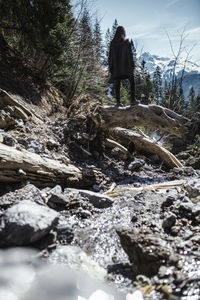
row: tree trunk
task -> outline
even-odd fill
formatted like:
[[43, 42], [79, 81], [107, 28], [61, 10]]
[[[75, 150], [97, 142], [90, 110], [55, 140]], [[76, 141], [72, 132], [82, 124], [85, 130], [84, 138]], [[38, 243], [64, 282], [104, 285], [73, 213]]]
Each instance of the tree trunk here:
[[98, 119], [99, 116], [94, 115], [93, 119], [96, 124], [103, 129], [108, 129], [116, 127], [123, 127], [125, 128], [133, 126], [143, 126], [149, 128], [155, 129], [156, 128], [161, 130], [175, 135], [179, 137], [183, 137], [187, 130], [186, 123], [190, 120], [166, 108], [156, 105], [146, 105], [141, 104], [131, 107], [113, 107], [107, 106], [101, 108], [101, 120]]
[[138, 152], [148, 153], [153, 154], [157, 154], [167, 167], [171, 168], [175, 167], [179, 167], [179, 168], [183, 167], [183, 166], [177, 158], [171, 153], [160, 145], [155, 141], [149, 137], [145, 135], [140, 134], [131, 130], [120, 128], [115, 128], [111, 130], [110, 129], [109, 133], [112, 138], [127, 148], [129, 148], [129, 144], [131, 143], [134, 145], [134, 149]]
[[39, 187], [52, 186], [59, 184], [64, 187], [87, 187], [95, 182], [94, 171], [92, 174], [88, 172], [86, 173], [82, 168], [82, 170], [70, 164], [67, 165], [58, 161], [51, 159], [44, 158], [37, 154], [29, 152], [25, 150], [20, 151], [12, 147], [10, 147], [0, 143], [0, 183], [16, 183], [24, 181], [28, 181], [34, 184]]

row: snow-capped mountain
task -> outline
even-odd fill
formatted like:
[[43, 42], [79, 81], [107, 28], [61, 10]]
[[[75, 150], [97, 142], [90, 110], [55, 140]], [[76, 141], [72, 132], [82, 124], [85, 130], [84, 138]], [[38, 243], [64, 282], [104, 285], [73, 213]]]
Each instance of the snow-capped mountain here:
[[[188, 97], [189, 91], [192, 85], [194, 89], [196, 96], [200, 93], [200, 65], [189, 60], [185, 63], [185, 58], [180, 58], [177, 63], [175, 71], [176, 75], [178, 79], [181, 78], [183, 70], [185, 65], [183, 84], [183, 90], [185, 98], [186, 100]], [[139, 58], [139, 62], [143, 60], [147, 63], [145, 65], [149, 72], [152, 77], [155, 70], [158, 65], [161, 69], [161, 71], [163, 82], [166, 80], [169, 82], [172, 78], [173, 71], [174, 65], [174, 60], [170, 58], [166, 57], [161, 57], [156, 55], [152, 55], [148, 52], [144, 52]]]

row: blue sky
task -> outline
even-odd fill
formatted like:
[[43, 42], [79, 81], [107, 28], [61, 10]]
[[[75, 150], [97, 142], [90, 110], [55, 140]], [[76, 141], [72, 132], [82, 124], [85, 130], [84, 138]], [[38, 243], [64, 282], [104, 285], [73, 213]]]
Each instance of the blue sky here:
[[93, 9], [97, 10], [97, 14], [101, 19], [101, 29], [104, 36], [108, 28], [112, 28], [112, 24], [116, 18], [119, 25], [125, 26], [128, 38], [133, 39], [137, 47], [138, 53], [147, 51], [153, 54], [172, 57], [169, 41], [166, 33], [166, 29], [169, 34], [175, 51], [176, 53], [180, 39], [180, 32], [182, 32], [185, 26], [185, 33], [187, 37], [184, 43], [187, 51], [195, 44], [197, 44], [191, 52], [191, 60], [200, 62], [200, 0], [95, 0], [93, 4]]

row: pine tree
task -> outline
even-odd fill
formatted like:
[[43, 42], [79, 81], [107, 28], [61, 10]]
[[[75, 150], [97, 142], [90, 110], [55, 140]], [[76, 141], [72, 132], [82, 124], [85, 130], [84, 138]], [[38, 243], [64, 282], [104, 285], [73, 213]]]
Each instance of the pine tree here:
[[94, 53], [95, 59], [98, 64], [102, 64], [103, 56], [103, 52], [102, 36], [100, 26], [99, 19], [98, 21], [97, 17], [94, 26], [93, 36], [94, 44]]
[[94, 42], [93, 43], [92, 25], [91, 27], [89, 12], [85, 9], [82, 17], [79, 24], [80, 42], [81, 52], [82, 59], [85, 65], [91, 65], [93, 62], [94, 64], [94, 50], [93, 46]]
[[130, 44], [131, 42], [131, 47], [133, 55], [133, 59], [134, 59], [136, 65], [137, 59], [137, 54], [135, 46], [133, 41], [131, 38]]
[[162, 85], [161, 68], [158, 66], [157, 65], [155, 72], [153, 74], [153, 79], [154, 93], [154, 97], [156, 101], [157, 101], [161, 100], [162, 92]]
[[9, 45], [15, 52], [20, 54], [26, 62], [26, 64], [31, 64], [34, 68], [38, 69], [38, 74], [42, 77], [53, 77], [57, 70], [62, 64], [63, 58], [70, 44], [71, 30], [74, 22], [71, 10], [70, 0], [65, 0], [61, 1], [57, 0], [51, 0], [47, 1], [43, 0], [20, 0], [16, 1], [8, 0], [6, 1], [1, 1], [1, 8], [3, 12], [0, 25], [0, 32]]
[[108, 66], [108, 61], [109, 53], [111, 38], [111, 33], [109, 28], [108, 27], [105, 37], [105, 60], [104, 62], [105, 66]]
[[117, 19], [115, 19], [113, 24], [112, 27], [111, 34], [111, 38], [113, 38], [115, 34], [116, 30], [118, 26], [118, 22]]

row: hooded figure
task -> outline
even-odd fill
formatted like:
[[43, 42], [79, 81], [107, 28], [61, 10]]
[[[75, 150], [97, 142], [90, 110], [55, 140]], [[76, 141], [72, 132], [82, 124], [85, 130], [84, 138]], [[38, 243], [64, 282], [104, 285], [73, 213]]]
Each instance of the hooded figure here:
[[120, 101], [120, 88], [121, 80], [124, 79], [129, 79], [131, 88], [131, 105], [135, 105], [139, 103], [138, 102], [135, 98], [135, 91], [134, 72], [135, 66], [132, 53], [131, 44], [128, 39], [125, 38], [126, 34], [125, 30], [122, 26], [118, 26], [120, 27], [117, 27], [115, 35], [110, 44], [109, 59], [109, 70], [111, 74], [113, 80], [115, 80], [115, 91], [117, 102], [117, 106], [122, 106], [121, 102]]

